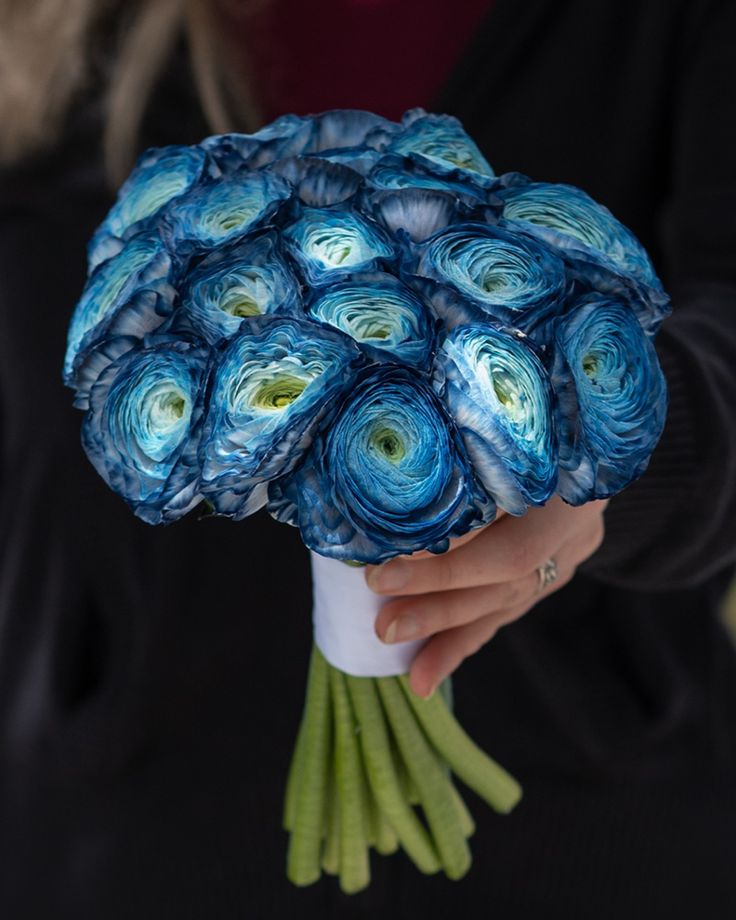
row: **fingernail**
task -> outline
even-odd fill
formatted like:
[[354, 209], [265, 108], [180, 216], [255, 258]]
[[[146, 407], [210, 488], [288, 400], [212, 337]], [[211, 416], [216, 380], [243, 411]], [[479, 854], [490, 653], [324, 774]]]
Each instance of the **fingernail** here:
[[390, 624], [385, 632], [383, 641], [388, 644], [392, 643], [408, 641], [416, 637], [419, 630], [419, 623], [413, 615], [406, 615], [395, 619]]
[[366, 577], [368, 586], [373, 590], [379, 593], [390, 593], [400, 589], [408, 583], [410, 575], [410, 565], [400, 560], [395, 560], [369, 570]]

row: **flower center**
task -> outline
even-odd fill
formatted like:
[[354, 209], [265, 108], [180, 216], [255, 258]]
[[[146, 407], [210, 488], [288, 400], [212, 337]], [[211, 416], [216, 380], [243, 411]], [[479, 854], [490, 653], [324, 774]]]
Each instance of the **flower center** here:
[[236, 229], [242, 224], [250, 220], [253, 216], [253, 208], [246, 210], [236, 210], [219, 218], [216, 222], [220, 229], [224, 232]]
[[150, 419], [154, 427], [162, 432], [177, 425], [184, 416], [187, 404], [185, 396], [177, 389], [161, 390], [152, 394], [149, 405]]
[[504, 275], [498, 273], [493, 271], [485, 271], [479, 279], [479, 287], [487, 293], [492, 293], [507, 286], [507, 281]]
[[497, 369], [492, 372], [492, 384], [496, 397], [508, 416], [517, 421], [526, 417], [528, 411], [526, 395], [523, 384], [520, 380], [505, 370]]
[[262, 384], [254, 395], [251, 404], [255, 407], [270, 410], [282, 410], [298, 399], [308, 385], [308, 381], [293, 375], [284, 374]]
[[258, 303], [253, 297], [242, 291], [238, 291], [227, 297], [220, 305], [222, 311], [232, 316], [241, 318], [246, 317], [260, 315], [262, 312]]
[[357, 328], [356, 330], [359, 334], [359, 338], [365, 340], [372, 339], [385, 340], [391, 335], [391, 329], [387, 326], [378, 324], [374, 322], [367, 321], [363, 324], [356, 324]]
[[582, 368], [584, 372], [594, 382], [598, 372], [599, 364], [598, 357], [593, 353], [589, 353], [582, 357]]
[[394, 463], [398, 463], [405, 457], [406, 453], [405, 445], [397, 432], [388, 427], [379, 427], [370, 435], [369, 444], [371, 448], [379, 453], [388, 461]]
[[314, 256], [327, 265], [334, 267], [342, 266], [347, 261], [353, 261], [351, 258], [353, 252], [351, 244], [343, 239], [335, 239], [329, 232], [316, 237], [313, 243], [312, 249]]

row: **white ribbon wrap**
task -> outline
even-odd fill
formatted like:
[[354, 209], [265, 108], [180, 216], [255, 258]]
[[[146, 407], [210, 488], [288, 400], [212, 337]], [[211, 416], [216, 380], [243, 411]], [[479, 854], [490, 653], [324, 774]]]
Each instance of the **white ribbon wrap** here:
[[410, 665], [425, 640], [416, 640], [402, 643], [384, 644], [377, 636], [374, 629], [376, 617], [381, 608], [390, 598], [377, 595], [368, 588], [363, 567], [350, 566], [338, 560], [327, 558], [311, 552], [313, 588], [313, 622], [315, 642], [327, 661], [336, 668], [353, 676], [364, 677], [392, 676], [408, 672]]

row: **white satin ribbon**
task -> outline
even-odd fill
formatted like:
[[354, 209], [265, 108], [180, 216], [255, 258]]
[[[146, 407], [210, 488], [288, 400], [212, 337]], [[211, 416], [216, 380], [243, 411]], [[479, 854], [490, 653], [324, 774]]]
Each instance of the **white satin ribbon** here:
[[313, 622], [315, 643], [329, 663], [343, 672], [360, 677], [373, 677], [390, 676], [407, 673], [413, 659], [426, 640], [415, 640], [401, 643], [385, 644], [377, 636], [374, 629], [376, 617], [381, 608], [390, 598], [378, 595], [371, 591], [365, 582], [364, 568], [353, 566], [311, 552], [313, 588]]

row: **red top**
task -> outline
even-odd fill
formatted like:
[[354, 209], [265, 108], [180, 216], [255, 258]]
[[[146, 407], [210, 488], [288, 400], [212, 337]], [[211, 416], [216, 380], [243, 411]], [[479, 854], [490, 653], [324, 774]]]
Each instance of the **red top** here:
[[308, 114], [334, 108], [360, 108], [397, 120], [408, 107], [429, 106], [489, 8], [492, 0], [331, 0], [265, 0], [255, 12], [242, 16], [232, 27], [249, 61], [249, 73], [265, 122], [285, 113]]

